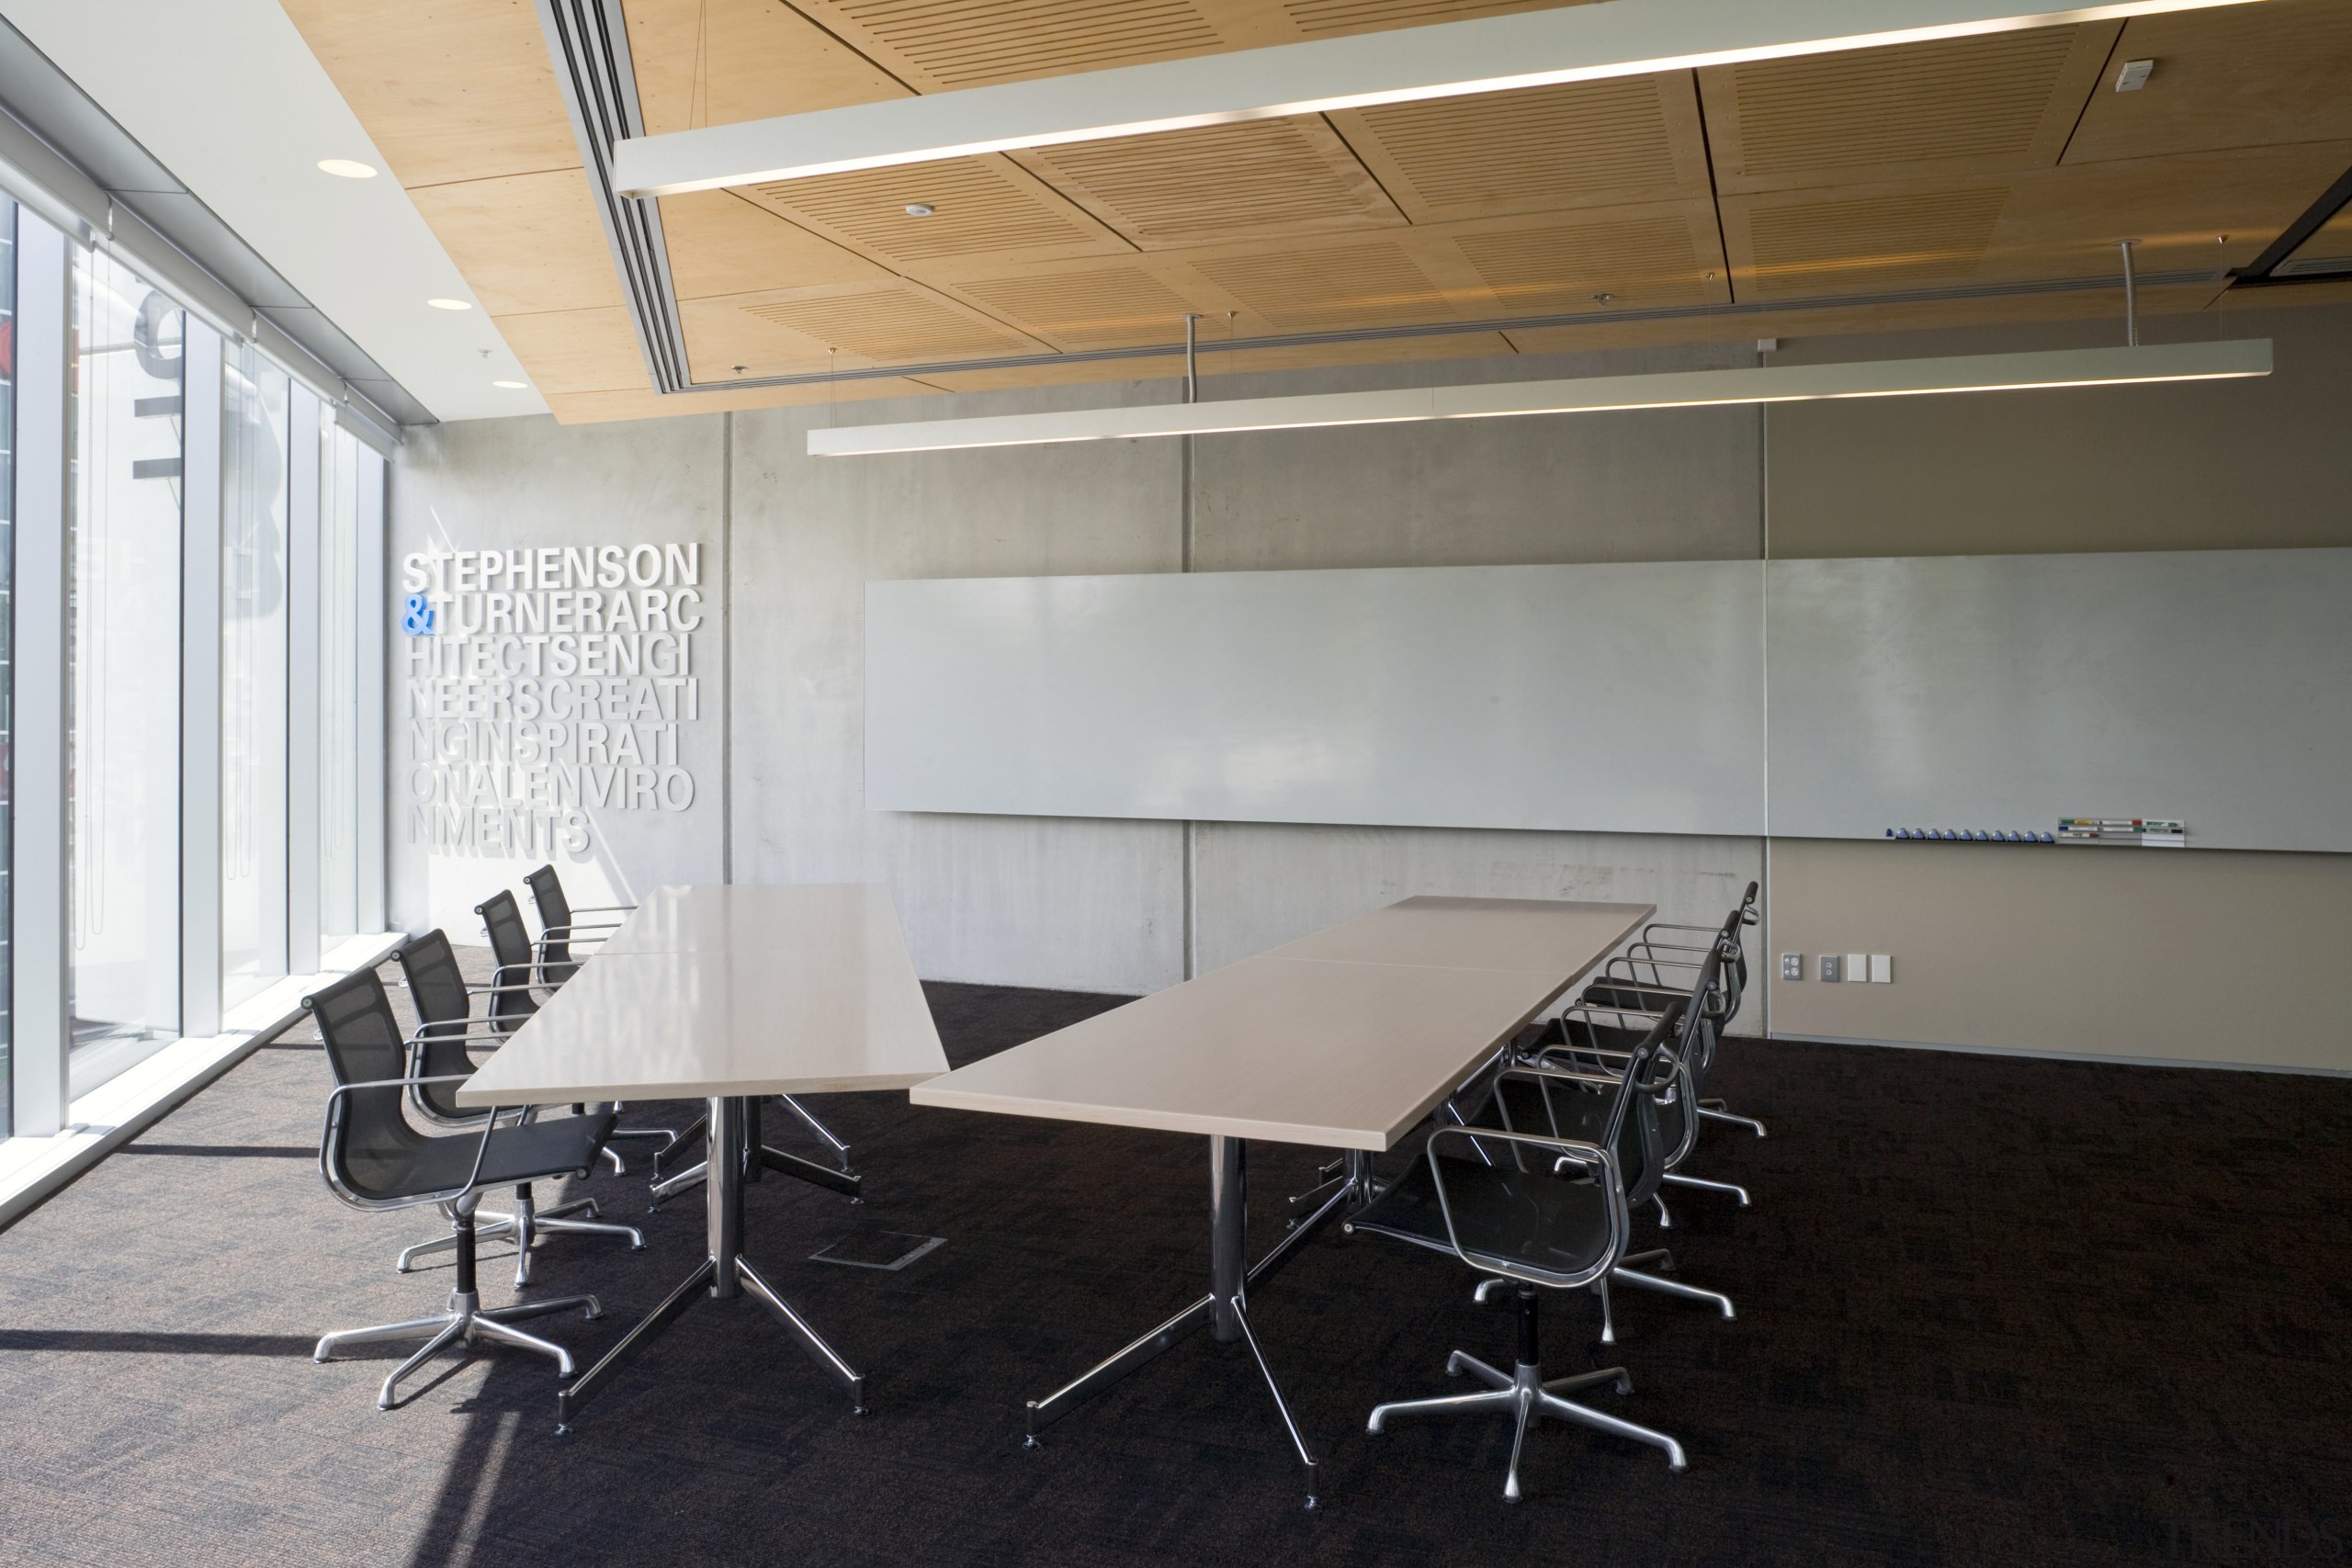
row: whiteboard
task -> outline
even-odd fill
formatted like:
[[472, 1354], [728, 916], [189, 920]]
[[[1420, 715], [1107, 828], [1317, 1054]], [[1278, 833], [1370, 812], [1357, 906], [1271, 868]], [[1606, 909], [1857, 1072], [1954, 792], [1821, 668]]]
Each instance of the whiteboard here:
[[1768, 567], [1770, 828], [1783, 837], [1881, 837], [1887, 827], [2050, 829], [2067, 814], [2180, 818], [2191, 847], [2352, 852], [2352, 549], [2295, 549], [1776, 561]]
[[1762, 567], [1722, 561], [876, 581], [867, 586], [865, 790], [871, 808], [905, 811], [1719, 834], [1763, 833]]

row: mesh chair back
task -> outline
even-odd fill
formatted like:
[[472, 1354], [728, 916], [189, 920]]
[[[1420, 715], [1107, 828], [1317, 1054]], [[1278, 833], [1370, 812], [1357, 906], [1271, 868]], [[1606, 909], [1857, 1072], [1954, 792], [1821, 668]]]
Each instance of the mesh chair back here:
[[[1566, 1099], [1573, 1098], [1589, 1107], [1600, 1097], [1573, 1086], [1507, 1074], [1496, 1085], [1496, 1097], [1478, 1120], [1506, 1129], [1563, 1136], [1578, 1136], [1580, 1128], [1591, 1128], [1588, 1138], [1616, 1154], [1629, 1206], [1646, 1201], [1661, 1183], [1668, 1166], [1668, 1132], [1661, 1126], [1660, 1098], [1675, 1086], [1674, 1071], [1662, 1058], [1667, 1048], [1682, 1043], [1688, 1033], [1689, 1001], [1679, 997], [1670, 999], [1631, 1049], [1615, 1089], [1607, 1092], [1607, 1108], [1595, 1128], [1589, 1116], [1561, 1116]], [[1512, 1160], [1528, 1169], [1537, 1158], [1533, 1152], [1498, 1143], [1487, 1150], [1489, 1157]]]
[[1759, 885], [1751, 880], [1741, 901], [1727, 919], [1721, 938], [1725, 958], [1724, 972], [1727, 1005], [1722, 1018], [1716, 1021], [1717, 1033], [1723, 1032], [1738, 1010], [1750, 974], [1744, 948], [1744, 929], [1758, 920], [1756, 906]]
[[[465, 978], [444, 931], [436, 928], [404, 943], [396, 954], [420, 1020], [421, 1077], [444, 1077], [475, 1070], [462, 1038], [472, 1019]], [[415, 1093], [429, 1115], [447, 1121], [465, 1120], [480, 1114], [457, 1105], [454, 1084], [418, 1085]]]
[[501, 1032], [512, 1032], [536, 1012], [538, 1004], [527, 989], [520, 989], [533, 982], [534, 969], [531, 940], [513, 893], [502, 890], [475, 908], [481, 919], [498, 966], [492, 984], [499, 988], [491, 997], [490, 1020]]
[[542, 983], [551, 987], [567, 980], [577, 968], [570, 954], [570, 931], [573, 916], [556, 870], [550, 863], [527, 874], [525, 879], [532, 893], [543, 932], [540, 964]]
[[322, 1157], [332, 1178], [362, 1200], [393, 1200], [406, 1195], [401, 1184], [430, 1141], [411, 1126], [401, 1112], [402, 1089], [398, 1082], [407, 1072], [401, 1030], [379, 979], [372, 970], [364, 970], [302, 999], [319, 1030], [336, 1085], [380, 1084], [341, 1096], [334, 1103]]

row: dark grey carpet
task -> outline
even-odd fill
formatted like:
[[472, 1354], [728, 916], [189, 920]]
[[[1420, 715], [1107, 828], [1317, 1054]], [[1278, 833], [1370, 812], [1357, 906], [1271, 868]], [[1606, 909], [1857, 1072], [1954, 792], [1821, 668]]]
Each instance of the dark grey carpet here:
[[[1302, 1512], [1296, 1467], [1244, 1354], [1198, 1337], [1022, 1450], [1022, 1405], [1202, 1291], [1206, 1156], [1200, 1140], [916, 1110], [900, 1096], [830, 1097], [821, 1110], [854, 1143], [873, 1199], [865, 1207], [773, 1177], [749, 1199], [750, 1251], [869, 1376], [874, 1414], [863, 1419], [752, 1302], [699, 1304], [562, 1440], [552, 1433], [552, 1369], [534, 1357], [485, 1351], [384, 1415], [371, 1402], [390, 1357], [313, 1365], [317, 1333], [432, 1310], [447, 1273], [393, 1274], [397, 1247], [435, 1232], [435, 1216], [357, 1214], [325, 1192], [312, 1156], [328, 1076], [317, 1050], [288, 1039], [254, 1057], [0, 1239], [0, 1560], [11, 1564], [644, 1563], [2037, 1563], [2332, 1562], [2352, 1553], [2352, 1457], [2346, 1454], [2352, 1083], [1735, 1041], [1717, 1084], [1773, 1123], [1769, 1142], [1712, 1129], [1707, 1168], [1754, 1188], [1756, 1209], [1684, 1194], [1673, 1235], [1686, 1276], [1733, 1293], [1740, 1318], [1621, 1290], [1619, 1359], [1637, 1383], [1618, 1407], [1683, 1439], [1692, 1468], [1677, 1477], [1654, 1451], [1556, 1427], [1532, 1439], [1524, 1505], [1499, 1501], [1505, 1429], [1487, 1421], [1362, 1428], [1374, 1401], [1443, 1391], [1446, 1350], [1508, 1356], [1508, 1314], [1470, 1304], [1471, 1275], [1442, 1257], [1329, 1232], [1256, 1301], [1268, 1350], [1325, 1462], [1323, 1512]], [[702, 1203], [688, 1197], [650, 1221], [647, 1253], [581, 1237], [543, 1244], [534, 1292], [601, 1292], [605, 1320], [547, 1319], [585, 1364], [699, 1257]], [[928, 987], [952, 1057], [967, 1061], [1116, 1003], [1116, 998], [943, 985]], [[868, 1226], [946, 1236], [946, 1245], [898, 1275], [821, 1267], [807, 1253]], [[1561, 1372], [1594, 1364], [1590, 1303], [1547, 1302], [1546, 1358]], [[1312, 1154], [1260, 1148], [1252, 1163], [1260, 1245]], [[587, 1184], [618, 1215], [643, 1212], [637, 1174]], [[509, 1253], [484, 1246], [485, 1297], [511, 1298]]]

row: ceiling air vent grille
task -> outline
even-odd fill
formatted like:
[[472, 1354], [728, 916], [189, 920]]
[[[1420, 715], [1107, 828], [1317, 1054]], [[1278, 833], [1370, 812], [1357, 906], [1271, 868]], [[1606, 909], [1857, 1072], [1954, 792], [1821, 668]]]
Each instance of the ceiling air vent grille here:
[[940, 87], [956, 87], [1080, 72], [1220, 49], [1224, 40], [1191, 0], [834, 0], [813, 10], [832, 12], [913, 65]]

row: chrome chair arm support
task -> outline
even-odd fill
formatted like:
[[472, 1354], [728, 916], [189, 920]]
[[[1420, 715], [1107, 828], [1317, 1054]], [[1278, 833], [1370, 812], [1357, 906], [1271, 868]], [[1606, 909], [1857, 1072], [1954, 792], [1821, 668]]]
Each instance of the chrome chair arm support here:
[[340, 1146], [343, 1128], [340, 1105], [346, 1095], [367, 1089], [413, 1089], [432, 1083], [460, 1083], [469, 1080], [471, 1074], [423, 1077], [413, 1076], [339, 1085], [329, 1095], [321, 1155], [322, 1172], [331, 1190], [341, 1200], [362, 1210], [377, 1210], [413, 1207], [429, 1203], [455, 1201], [478, 1189], [480, 1177], [499, 1108], [492, 1108], [483, 1120], [482, 1133], [465, 1184], [447, 1191], [405, 1196], [396, 1201], [369, 1201], [350, 1190], [336, 1176], [332, 1154]]
[[[1631, 1228], [1621, 1174], [1614, 1154], [1600, 1145], [1578, 1140], [1491, 1129], [1443, 1125], [1432, 1133], [1425, 1147], [1451, 1248], [1467, 1267], [1544, 1287], [1565, 1289], [1584, 1286], [1603, 1276], [1623, 1256]], [[1587, 1270], [1562, 1272], [1484, 1254], [1474, 1256], [1460, 1241], [1437, 1152], [1440, 1141], [1451, 1137], [1472, 1143], [1474, 1150], [1481, 1139], [1549, 1150], [1558, 1157], [1594, 1172], [1607, 1195], [1609, 1243], [1597, 1265]]]

